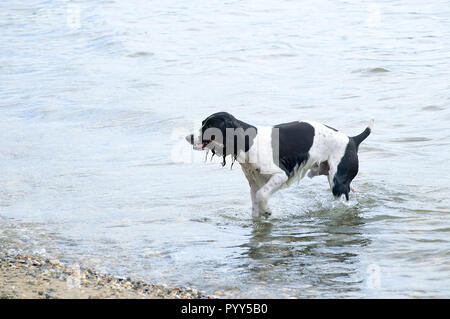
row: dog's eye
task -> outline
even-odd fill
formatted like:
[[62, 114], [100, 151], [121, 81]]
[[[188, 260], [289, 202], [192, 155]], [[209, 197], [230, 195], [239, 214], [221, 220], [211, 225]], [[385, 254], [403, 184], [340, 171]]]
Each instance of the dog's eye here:
[[211, 138], [212, 141], [215, 140], [215, 135], [212, 135]]

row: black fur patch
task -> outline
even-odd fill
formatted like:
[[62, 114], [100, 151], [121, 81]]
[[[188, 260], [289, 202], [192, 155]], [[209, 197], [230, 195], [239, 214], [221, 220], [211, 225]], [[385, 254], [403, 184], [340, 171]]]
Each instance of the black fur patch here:
[[[207, 118], [202, 122], [202, 136], [204, 136], [205, 131], [209, 128], [214, 128], [219, 129], [222, 133], [223, 140], [221, 141], [224, 146], [222, 150], [216, 149], [215, 152], [219, 155], [224, 157], [223, 165], [224, 165], [226, 156], [231, 155], [234, 157], [242, 150], [238, 150], [238, 145], [243, 145], [245, 153], [249, 150], [253, 144], [255, 136], [243, 135], [242, 136], [241, 131], [235, 131], [236, 135], [227, 136], [226, 128], [231, 128], [235, 130], [242, 129], [244, 132], [249, 129], [254, 129], [255, 134], [257, 131], [256, 127], [255, 127], [237, 119], [229, 113], [225, 112], [219, 112], [213, 114]], [[238, 138], [242, 140], [238, 144]], [[231, 143], [233, 146], [230, 147]]]
[[347, 200], [349, 199], [350, 185], [351, 182], [358, 173], [359, 163], [357, 153], [357, 146], [352, 138], [350, 138], [343, 157], [338, 165], [336, 174], [333, 179], [334, 185], [332, 191], [334, 196], [339, 197], [344, 193]]
[[[300, 165], [308, 160], [309, 156], [309, 151], [313, 144], [315, 133], [314, 127], [307, 123], [295, 121], [297, 122], [283, 123], [273, 127], [278, 130], [278, 141], [276, 137], [275, 130], [272, 133], [272, 146], [274, 150], [274, 162], [278, 164], [280, 168], [284, 170], [288, 177], [290, 177], [295, 167]], [[278, 153], [278, 160], [276, 154], [277, 142], [279, 146]]]

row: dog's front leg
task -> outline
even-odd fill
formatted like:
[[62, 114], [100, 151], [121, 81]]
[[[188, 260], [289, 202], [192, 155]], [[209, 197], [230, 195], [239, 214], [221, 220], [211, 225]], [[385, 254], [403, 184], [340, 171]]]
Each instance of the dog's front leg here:
[[279, 173], [272, 175], [264, 186], [263, 186], [257, 191], [255, 195], [255, 199], [257, 207], [257, 216], [254, 212], [254, 217], [259, 217], [263, 216], [268, 217], [271, 215], [271, 210], [267, 207], [268, 201], [271, 195], [281, 188], [282, 185], [286, 182], [288, 178], [284, 172], [283, 173]]
[[255, 174], [256, 171], [252, 169], [249, 165], [244, 164], [243, 166], [241, 163], [241, 167], [248, 181], [250, 188], [250, 192], [252, 204], [252, 216], [255, 217], [259, 217], [259, 210], [258, 205], [256, 199], [256, 194], [259, 188], [257, 182], [257, 178]]
[[250, 190], [252, 205], [252, 216], [256, 218], [259, 217], [259, 212], [258, 205], [256, 199], [256, 195], [257, 189], [256, 185], [250, 185]]

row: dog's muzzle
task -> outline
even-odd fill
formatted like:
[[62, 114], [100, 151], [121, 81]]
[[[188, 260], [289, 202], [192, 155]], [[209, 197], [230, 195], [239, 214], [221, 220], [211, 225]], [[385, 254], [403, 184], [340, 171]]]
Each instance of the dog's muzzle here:
[[193, 145], [194, 143], [194, 135], [192, 134], [188, 135], [185, 137], [185, 138], [187, 142]]
[[195, 139], [193, 134], [189, 134], [191, 135], [187, 135], [185, 138], [189, 144], [190, 143], [192, 145], [194, 150], [203, 150], [209, 143], [210, 142], [205, 142], [195, 143]]

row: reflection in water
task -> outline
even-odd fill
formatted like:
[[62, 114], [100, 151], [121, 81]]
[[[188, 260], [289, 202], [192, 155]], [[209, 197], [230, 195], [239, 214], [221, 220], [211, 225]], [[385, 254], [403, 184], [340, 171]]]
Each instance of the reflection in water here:
[[331, 211], [326, 209], [309, 212], [301, 217], [286, 219], [254, 221], [249, 241], [241, 246], [245, 249], [242, 255], [246, 257], [241, 269], [249, 274], [248, 281], [256, 281], [267, 286], [275, 283], [283, 283], [282, 290], [289, 291], [290, 296], [305, 296], [305, 291], [299, 290], [308, 287], [307, 295], [312, 296], [320, 296], [320, 290], [332, 285], [343, 293], [358, 290], [363, 278], [359, 271], [358, 257], [361, 249], [370, 244], [370, 239], [364, 235], [364, 219], [360, 217], [357, 206], [342, 210]]

